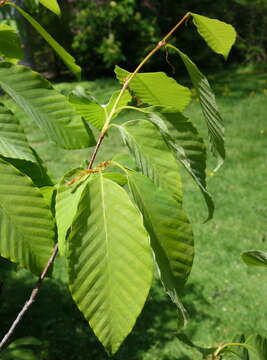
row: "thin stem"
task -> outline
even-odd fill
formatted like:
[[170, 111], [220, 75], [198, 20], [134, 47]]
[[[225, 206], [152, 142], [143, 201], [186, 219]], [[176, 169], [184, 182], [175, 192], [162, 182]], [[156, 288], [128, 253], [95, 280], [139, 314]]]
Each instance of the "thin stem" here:
[[[31, 293], [29, 300], [25, 304], [19, 313], [6, 334], [3, 338], [0, 344], [0, 353], [6, 344], [7, 343], [25, 314], [29, 309], [34, 302], [41, 288], [43, 281], [47, 274], [50, 268], [55, 260], [58, 253], [58, 244], [56, 244], [53, 250], [53, 252], [46, 265]], [[91, 169], [95, 160], [96, 156], [101, 144], [104, 139], [106, 132], [101, 132], [94, 150], [89, 161], [88, 169]]]
[[27, 301], [26, 302], [14, 321], [6, 334], [3, 338], [0, 344], [0, 351], [2, 351], [4, 347], [10, 338], [21, 320], [30, 307], [34, 302], [39, 292], [42, 285], [42, 283], [47, 274], [57, 255], [58, 251], [58, 245], [56, 244], [53, 250], [53, 252], [46, 265], [31, 293], [29, 300]]
[[[148, 60], [160, 49], [165, 46], [168, 39], [180, 25], [182, 25], [189, 17], [191, 13], [187, 13], [175, 26], [149, 53], [137, 67], [129, 76], [125, 81], [121, 90], [113, 106], [103, 127], [94, 150], [89, 160], [88, 169], [91, 169], [95, 160], [96, 156], [108, 130], [110, 122], [117, 109], [118, 104], [120, 100], [127, 88], [130, 82]], [[46, 276], [56, 257], [58, 253], [58, 245], [56, 244], [53, 250], [53, 252], [46, 265], [31, 293], [29, 300], [25, 304], [22, 309], [19, 313], [6, 334], [3, 338], [0, 344], [0, 351], [2, 351], [4, 347], [9, 340], [18, 325], [25, 314], [29, 309], [34, 302], [41, 288], [43, 281]], [[0, 6], [4, 4], [9, 1], [0, 0]]]
[[147, 112], [142, 108], [135, 107], [133, 106], [129, 106], [128, 105], [120, 107], [115, 110], [115, 113], [120, 112], [123, 110], [131, 110], [138, 111], [143, 113]]
[[189, 11], [188, 13], [184, 15], [184, 16], [170, 31], [163, 39], [163, 40], [161, 41], [166, 42], [177, 29], [179, 27], [187, 20], [188, 20], [191, 15], [191, 14]]
[[177, 29], [179, 27], [192, 15], [189, 13], [187, 13], [170, 31], [149, 53], [137, 67], [134, 71], [135, 72], [131, 73], [125, 81], [121, 90], [111, 110], [104, 126], [102, 130], [102, 132], [106, 132], [108, 128], [110, 122], [112, 118], [116, 111], [117, 106], [121, 98], [128, 87], [128, 86], [130, 82], [135, 76], [139, 71], [148, 61], [157, 51], [166, 45], [166, 42], [170, 37]]
[[107, 130], [103, 132], [103, 130], [102, 130], [98, 139], [97, 143], [93, 152], [89, 161], [89, 163], [87, 169], [91, 169], [95, 160], [97, 154], [101, 145], [101, 144], [103, 141]]
[[215, 357], [219, 355], [225, 348], [235, 346], [243, 347], [247, 349], [249, 347], [246, 344], [242, 343], [225, 343], [227, 344], [220, 345], [216, 351], [215, 351], [214, 355]]

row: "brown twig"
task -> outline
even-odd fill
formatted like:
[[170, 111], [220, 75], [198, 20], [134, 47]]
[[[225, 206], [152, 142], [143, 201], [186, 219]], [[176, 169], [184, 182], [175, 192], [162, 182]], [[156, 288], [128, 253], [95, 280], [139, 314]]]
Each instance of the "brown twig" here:
[[87, 169], [91, 169], [95, 160], [97, 153], [100, 147], [102, 142], [104, 139], [106, 132], [107, 131], [103, 132], [103, 131], [101, 132], [96, 145], [93, 153], [92, 154], [89, 162], [88, 167]]
[[8, 1], [9, 0], [1, 0], [0, 2], [0, 6], [4, 6]]
[[14, 321], [6, 334], [3, 338], [0, 344], [0, 351], [2, 351], [4, 347], [9, 340], [22, 318], [34, 302], [36, 297], [37, 296], [42, 285], [42, 283], [47, 274], [57, 255], [58, 251], [58, 245], [56, 244], [53, 250], [53, 252], [46, 265], [31, 293], [29, 300], [26, 302]]

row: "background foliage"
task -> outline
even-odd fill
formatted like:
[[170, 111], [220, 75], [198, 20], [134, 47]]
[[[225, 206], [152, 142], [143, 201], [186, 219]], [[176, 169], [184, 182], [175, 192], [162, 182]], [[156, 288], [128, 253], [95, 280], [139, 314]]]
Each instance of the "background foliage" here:
[[[72, 53], [79, 63], [91, 78], [102, 76], [111, 75], [116, 63], [131, 70], [140, 61], [143, 53], [149, 51], [158, 40], [189, 10], [207, 16], [217, 18], [230, 23], [238, 30], [239, 35], [237, 43], [231, 54], [230, 60], [234, 65], [245, 64], [265, 64], [267, 59], [267, 0], [222, 0], [218, 2], [207, 0], [180, 0], [179, 2], [171, 0], [119, 0], [115, 1], [105, 0], [63, 0], [59, 1], [63, 13], [59, 20], [56, 15], [50, 15], [46, 8], [36, 6], [36, 0], [16, 1], [25, 6], [35, 16], [41, 19], [42, 25], [68, 50]], [[20, 17], [13, 14], [1, 13], [3, 18], [15, 19], [23, 38], [28, 40], [25, 44], [29, 61], [33, 63], [38, 71], [46, 71], [52, 68], [55, 76], [63, 73], [65, 68], [52, 51], [35, 32], [22, 22]], [[177, 32], [175, 41], [184, 52], [190, 56], [194, 48], [194, 59], [205, 72], [223, 68], [224, 61], [219, 57], [214, 57], [207, 63], [206, 59], [210, 50], [205, 47], [203, 41], [199, 41], [196, 31]], [[152, 71], [156, 68], [171, 72], [166, 62], [164, 54], [153, 59], [146, 67], [146, 71]], [[32, 52], [26, 47], [29, 42], [31, 43]]]

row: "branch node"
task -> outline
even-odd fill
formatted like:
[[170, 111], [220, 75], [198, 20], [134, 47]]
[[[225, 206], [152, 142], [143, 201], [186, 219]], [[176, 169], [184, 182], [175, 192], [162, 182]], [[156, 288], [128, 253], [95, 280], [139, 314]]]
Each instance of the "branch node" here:
[[159, 49], [165, 46], [167, 43], [165, 40], [162, 40], [158, 42], [157, 47]]

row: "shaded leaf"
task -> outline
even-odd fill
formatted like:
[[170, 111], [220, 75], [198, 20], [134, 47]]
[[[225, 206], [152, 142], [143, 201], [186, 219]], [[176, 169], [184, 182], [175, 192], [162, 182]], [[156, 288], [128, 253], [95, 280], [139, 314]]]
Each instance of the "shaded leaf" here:
[[224, 22], [193, 13], [190, 14], [193, 16], [193, 22], [197, 29], [199, 33], [204, 39], [213, 51], [224, 56], [226, 60], [230, 51], [236, 39], [236, 32], [233, 26]]
[[104, 172], [103, 175], [104, 177], [117, 183], [118, 185], [123, 186], [127, 183], [127, 179], [125, 175], [120, 173], [112, 172]]
[[[242, 360], [249, 360], [249, 356], [248, 349], [246, 345], [242, 346], [232, 348], [232, 351]], [[244, 334], [239, 334], [235, 336], [234, 337], [232, 341], [230, 342], [235, 343], [245, 344], [246, 339], [246, 338]], [[224, 353], [222, 353], [223, 359], [224, 357]], [[227, 354], [227, 350], [225, 353]]]
[[177, 48], [171, 45], [166, 45], [175, 50], [180, 56], [184, 63], [186, 67], [190, 77], [193, 84], [196, 89], [197, 93], [207, 125], [211, 145], [211, 149], [214, 155], [218, 157], [218, 164], [216, 170], [221, 166], [225, 158], [224, 137], [224, 129], [223, 120], [220, 115], [217, 106], [214, 94], [207, 79], [199, 70], [195, 64], [191, 61], [187, 55], [182, 52]]
[[15, 117], [13, 113], [6, 108], [1, 102], [0, 104], [0, 155], [10, 158], [14, 158], [27, 160], [33, 162], [37, 161], [36, 160], [32, 152], [23, 129], [20, 125], [18, 121]]
[[138, 169], [134, 158], [131, 154], [123, 153], [119, 153], [121, 154], [116, 154], [111, 160], [119, 163], [124, 167], [132, 170], [136, 170]]
[[208, 211], [208, 220], [212, 218], [214, 210], [214, 205], [213, 200], [206, 187], [206, 148], [203, 140], [194, 126], [191, 121], [180, 113], [164, 112], [164, 109], [162, 113], [154, 113], [150, 114], [150, 120], [158, 126], [164, 136], [170, 147], [174, 152], [177, 158], [185, 168], [199, 187], [203, 195], [207, 205]]
[[245, 344], [249, 346], [249, 360], [266, 360], [267, 358], [267, 338], [262, 336], [258, 334], [257, 334], [247, 337]]
[[178, 165], [174, 157], [172, 152], [165, 141], [162, 135], [155, 125], [148, 121], [144, 120], [132, 120], [134, 121], [129, 121], [120, 126], [117, 125], [120, 131], [123, 140], [129, 148], [136, 161], [137, 166], [141, 169], [142, 173], [150, 178], [157, 185], [170, 191], [176, 200], [182, 202], [182, 188]]
[[[64, 175], [59, 184], [56, 197], [56, 219], [58, 231], [58, 243], [59, 251], [61, 255], [65, 255], [65, 251], [66, 237], [75, 217], [78, 207], [82, 193], [84, 190], [91, 175], [87, 175], [80, 177], [84, 173], [84, 169], [79, 168], [71, 170]], [[71, 184], [69, 183], [76, 179], [78, 180]]]
[[[182, 112], [189, 103], [191, 98], [191, 93], [189, 89], [179, 84], [173, 79], [169, 77], [163, 72], [157, 72], [155, 73], [140, 73], [136, 74], [129, 84], [129, 88], [134, 92], [137, 97], [141, 102], [146, 103], [152, 105], [160, 105], [168, 107], [173, 107]], [[117, 66], [115, 68], [115, 73], [119, 81], [123, 83], [130, 74], [129, 72]]]
[[51, 11], [55, 13], [55, 14], [59, 16], [60, 14], [60, 8], [57, 2], [57, 0], [39, 0], [40, 3]]
[[45, 186], [53, 186], [54, 184], [47, 172], [47, 169], [42, 160], [34, 149], [33, 148], [31, 149], [35, 159], [34, 163], [29, 161], [18, 159], [16, 159], [4, 158], [4, 160], [11, 164], [24, 174], [25, 174], [31, 179], [35, 186], [40, 187], [38, 188]]
[[260, 266], [267, 267], [267, 253], [265, 252], [260, 251], [256, 250], [249, 250], [251, 251], [243, 252], [242, 254], [242, 258], [245, 263], [250, 266]]
[[89, 322], [96, 335], [110, 354], [114, 354], [124, 339], [130, 332], [144, 304], [151, 284], [153, 273], [153, 265], [148, 236], [143, 226], [142, 217], [138, 210], [131, 202], [127, 194], [121, 187], [104, 177], [100, 174], [87, 184], [81, 200], [68, 242], [69, 253], [68, 258], [69, 267], [70, 289], [73, 297], [78, 307]]
[[49, 82], [45, 80], [42, 76], [26, 67], [7, 63], [2, 63], [0, 66], [0, 85], [24, 111], [46, 134], [50, 138], [55, 141], [58, 145], [68, 149], [73, 149], [91, 146], [95, 144], [95, 140], [89, 127], [84, 124], [81, 118], [67, 100], [67, 98], [56, 91]]
[[52, 253], [54, 238], [54, 223], [51, 214], [39, 189], [34, 187], [30, 179], [21, 173], [11, 165], [0, 159], [0, 252], [1, 256], [9, 259], [28, 269], [33, 273], [37, 275], [41, 273]]
[[56, 190], [55, 186], [44, 186], [40, 188], [40, 190], [43, 196], [46, 203], [49, 207], [54, 218], [55, 216], [55, 204]]
[[197, 359], [197, 357], [201, 352], [203, 359], [209, 359], [208, 355], [209, 356], [211, 356], [216, 350], [216, 348], [214, 347], [202, 347], [197, 345], [193, 343], [187, 335], [181, 332], [176, 335], [179, 341], [179, 345], [181, 345], [182, 344], [187, 350], [188, 348], [191, 354], [192, 352], [192, 359]]
[[[109, 104], [102, 105], [92, 100], [87, 96], [78, 95], [72, 94], [69, 99], [76, 109], [79, 114], [87, 121], [100, 131], [101, 131], [104, 125], [111, 110], [115, 103], [117, 98], [120, 91], [115, 91], [112, 95], [108, 103]], [[117, 104], [117, 108], [125, 106], [131, 99], [129, 92], [125, 92]], [[113, 118], [119, 115], [120, 111], [117, 111], [113, 117]]]
[[174, 200], [170, 193], [154, 185], [150, 179], [137, 172], [128, 171], [128, 175], [129, 187], [138, 206], [143, 215], [145, 226], [150, 236], [152, 246], [160, 276], [167, 293], [182, 312], [184, 311], [179, 298], [179, 295], [188, 277], [191, 270], [194, 254], [193, 233], [189, 222], [182, 208], [181, 204]]
[[[47, 42], [54, 50], [70, 70], [78, 78], [80, 78], [81, 73], [81, 69], [76, 63], [74, 58], [55, 40], [53, 38], [39, 23], [26, 12], [18, 6], [15, 4], [11, 2], [7, 2], [7, 5], [13, 6], [35, 29]], [[52, 1], [50, 0], [46, 0], [47, 3]]]
[[97, 129], [101, 131], [105, 122], [105, 117], [106, 119], [104, 108], [99, 104], [95, 102], [90, 101], [87, 97], [83, 97], [75, 95], [70, 95], [69, 99], [71, 103], [75, 108], [78, 114], [82, 116], [83, 118]]
[[42, 342], [36, 338], [32, 337], [22, 337], [22, 338], [15, 339], [17, 340], [11, 342], [5, 349], [1, 351], [1, 360], [36, 360], [37, 358], [37, 353], [40, 354], [41, 350]]
[[4, 60], [10, 62], [15, 63], [22, 59], [24, 56], [23, 50], [22, 50], [19, 38], [16, 32], [11, 26], [4, 24], [0, 24], [0, 56], [4, 58]]

